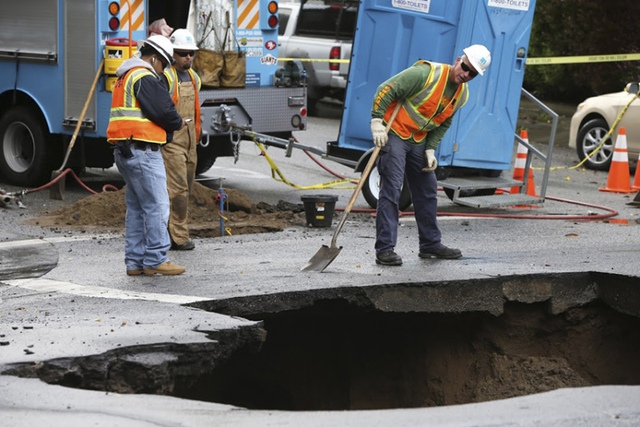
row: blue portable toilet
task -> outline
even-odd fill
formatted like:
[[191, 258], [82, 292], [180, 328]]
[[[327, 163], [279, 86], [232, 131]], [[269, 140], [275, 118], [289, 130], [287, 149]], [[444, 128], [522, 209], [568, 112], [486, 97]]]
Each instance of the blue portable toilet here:
[[502, 171], [510, 169], [527, 52], [536, 0], [363, 0], [359, 9], [342, 120], [337, 141], [329, 144], [327, 151], [352, 160], [373, 147], [369, 124], [373, 97], [379, 85], [393, 75], [405, 69], [420, 59], [451, 64], [462, 54], [464, 48], [473, 44], [484, 44], [492, 53], [492, 63], [483, 76], [476, 77], [469, 83], [470, 97], [466, 105], [457, 112], [452, 125], [437, 149], [438, 164], [445, 169], [469, 168], [485, 170], [495, 177]]

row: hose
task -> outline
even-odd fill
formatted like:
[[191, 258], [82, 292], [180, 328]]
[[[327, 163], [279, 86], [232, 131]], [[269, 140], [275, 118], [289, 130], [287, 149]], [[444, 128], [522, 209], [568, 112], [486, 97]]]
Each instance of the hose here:
[[[568, 199], [546, 196], [546, 199], [555, 201], [583, 206], [606, 211], [609, 213], [598, 214], [576, 215], [528, 215], [506, 214], [487, 214], [459, 212], [438, 212], [436, 216], [457, 217], [490, 218], [513, 219], [557, 220], [597, 221], [616, 216], [620, 213], [617, 210], [604, 206], [577, 201]], [[315, 159], [312, 154], [304, 150], [307, 155], [326, 171], [341, 179], [346, 179], [342, 176], [332, 171], [321, 164], [319, 160]], [[370, 213], [375, 216], [376, 209], [351, 209], [355, 213]], [[408, 216], [413, 215], [413, 212], [401, 212], [400, 216]], [[336, 207], [335, 211], [341, 211], [345, 209]]]
[[[47, 183], [42, 186], [32, 189], [24, 190], [24, 194], [33, 193], [44, 190], [50, 187], [56, 183], [61, 179], [63, 179], [66, 175], [70, 173], [74, 178], [82, 187], [94, 195], [98, 193], [86, 185], [75, 173], [71, 168], [67, 168], [54, 179]], [[118, 188], [110, 184], [106, 184], [102, 187], [102, 191], [119, 191]]]

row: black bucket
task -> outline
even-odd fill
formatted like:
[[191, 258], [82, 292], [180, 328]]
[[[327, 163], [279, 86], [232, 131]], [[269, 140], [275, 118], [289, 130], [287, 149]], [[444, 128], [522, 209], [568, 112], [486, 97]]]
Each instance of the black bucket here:
[[311, 227], [331, 227], [335, 206], [338, 196], [329, 195], [304, 195], [300, 197], [304, 205], [307, 225]]

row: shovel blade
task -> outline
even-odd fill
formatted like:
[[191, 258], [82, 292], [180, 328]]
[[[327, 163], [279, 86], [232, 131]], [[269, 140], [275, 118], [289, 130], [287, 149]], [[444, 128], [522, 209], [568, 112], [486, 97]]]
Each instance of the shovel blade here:
[[308, 262], [306, 266], [301, 269], [301, 271], [311, 271], [322, 272], [338, 255], [343, 247], [338, 247], [334, 246], [330, 247], [325, 245], [323, 245], [320, 249]]

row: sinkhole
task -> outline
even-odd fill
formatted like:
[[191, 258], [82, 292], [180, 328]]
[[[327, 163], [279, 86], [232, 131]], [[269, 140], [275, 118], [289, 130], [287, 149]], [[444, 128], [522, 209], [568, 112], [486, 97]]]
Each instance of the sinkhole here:
[[[153, 369], [147, 359], [143, 369], [130, 358], [127, 364], [114, 362], [118, 355], [104, 355], [109, 374], [97, 372], [101, 363], [75, 360], [73, 365], [57, 363], [59, 375], [52, 374], [56, 369], [47, 370], [48, 383], [125, 392], [152, 392], [255, 409], [294, 410], [350, 410], [428, 407], [503, 399], [569, 387], [640, 385], [640, 281], [636, 278], [595, 273], [502, 277], [471, 281], [336, 288], [238, 298], [194, 303], [197, 308], [257, 320], [255, 332], [245, 335], [217, 333], [215, 352], [200, 348], [155, 347], [154, 351], [174, 354], [155, 367], [161, 373], [148, 380]], [[91, 382], [87, 376], [96, 375], [97, 381]], [[136, 380], [146, 389], [135, 388]], [[155, 380], [156, 389], [148, 389]]]

